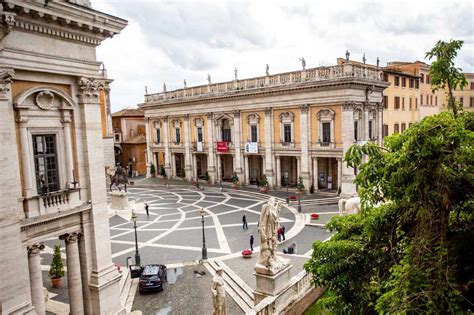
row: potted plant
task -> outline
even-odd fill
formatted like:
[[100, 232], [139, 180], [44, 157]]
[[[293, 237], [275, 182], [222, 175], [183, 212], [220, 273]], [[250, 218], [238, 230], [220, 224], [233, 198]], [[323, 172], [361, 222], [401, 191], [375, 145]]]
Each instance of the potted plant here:
[[241, 253], [244, 258], [250, 258], [252, 255], [252, 251], [250, 249], [246, 249], [241, 252], [243, 253]]
[[313, 221], [314, 219], [314, 221], [319, 219], [320, 217], [320, 215], [316, 213], [312, 213], [311, 216], [311, 220]]
[[260, 181], [260, 192], [263, 193], [267, 193], [268, 191], [268, 181], [266, 177], [266, 175], [263, 175], [261, 180]]
[[234, 173], [233, 171], [232, 175], [231, 180], [233, 184], [232, 183], [232, 188], [237, 189], [239, 181], [239, 179], [235, 171]]
[[60, 245], [55, 245], [54, 248], [54, 252], [52, 261], [50, 267], [49, 272], [49, 276], [51, 279], [52, 287], [57, 288], [55, 287], [59, 287], [61, 284], [61, 278], [64, 277], [65, 272], [63, 262], [61, 256]]
[[208, 184], [209, 180], [209, 175], [208, 171], [205, 171], [204, 176], [203, 174], [203, 178]]
[[290, 201], [296, 201], [297, 200], [297, 196], [295, 195], [290, 195], [289, 198]]
[[152, 177], [155, 177], [155, 167], [153, 163], [151, 163], [150, 168], [150, 172]]
[[297, 188], [298, 189], [300, 193], [304, 193], [305, 187], [303, 183], [303, 181], [301, 177], [300, 176], [298, 181]]
[[161, 166], [159, 175], [164, 179], [168, 178], [167, 177], [167, 175], [164, 167], [162, 166]]

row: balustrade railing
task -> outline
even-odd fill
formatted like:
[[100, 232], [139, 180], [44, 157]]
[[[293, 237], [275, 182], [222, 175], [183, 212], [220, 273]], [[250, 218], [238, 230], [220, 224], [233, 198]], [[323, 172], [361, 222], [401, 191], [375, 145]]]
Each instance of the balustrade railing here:
[[348, 78], [355, 78], [376, 81], [383, 81], [382, 70], [372, 68], [367, 66], [352, 64], [339, 65], [326, 67], [321, 67], [304, 70], [272, 75], [267, 76], [227, 82], [210, 84], [164, 92], [145, 95], [145, 102], [163, 101], [169, 99], [178, 99], [210, 94], [214, 94], [242, 90], [276, 86], [306, 82]]

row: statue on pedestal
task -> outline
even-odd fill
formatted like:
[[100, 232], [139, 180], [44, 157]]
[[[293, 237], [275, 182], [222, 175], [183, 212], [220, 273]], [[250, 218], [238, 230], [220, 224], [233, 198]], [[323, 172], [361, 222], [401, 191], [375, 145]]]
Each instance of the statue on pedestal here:
[[257, 273], [269, 274], [273, 275], [277, 273], [289, 264], [288, 260], [277, 256], [278, 227], [279, 223], [278, 222], [282, 205], [281, 201], [275, 201], [275, 197], [271, 197], [267, 203], [262, 207], [258, 229], [260, 238], [260, 251], [258, 260], [255, 269]]
[[110, 191], [112, 191], [113, 184], [120, 192], [121, 190], [121, 185], [124, 185], [124, 189], [126, 193], [127, 191], [127, 186], [129, 183], [126, 173], [122, 166], [119, 163], [116, 168], [114, 175], [110, 176]]
[[224, 283], [222, 276], [223, 268], [216, 268], [216, 274], [212, 280], [212, 288], [211, 288], [213, 296], [213, 310], [212, 315], [227, 315], [226, 298]]

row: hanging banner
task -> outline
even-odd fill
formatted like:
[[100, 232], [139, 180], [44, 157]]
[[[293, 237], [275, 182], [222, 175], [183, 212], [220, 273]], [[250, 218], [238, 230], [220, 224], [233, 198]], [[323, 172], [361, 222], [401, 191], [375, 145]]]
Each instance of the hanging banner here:
[[247, 142], [245, 146], [245, 153], [255, 154], [258, 153], [258, 142]]
[[217, 143], [217, 152], [229, 152], [229, 142], [219, 141]]
[[198, 152], [202, 152], [203, 150], [203, 143], [201, 142], [197, 142], [197, 150]]

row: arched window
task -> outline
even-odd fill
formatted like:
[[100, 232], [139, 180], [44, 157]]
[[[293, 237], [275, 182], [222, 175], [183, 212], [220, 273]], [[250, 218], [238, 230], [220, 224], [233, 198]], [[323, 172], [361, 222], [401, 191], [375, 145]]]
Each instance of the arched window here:
[[335, 114], [333, 110], [329, 109], [322, 109], [317, 113], [319, 138], [318, 141], [321, 146], [329, 146], [330, 144], [334, 144], [335, 140], [334, 139], [334, 122]]

